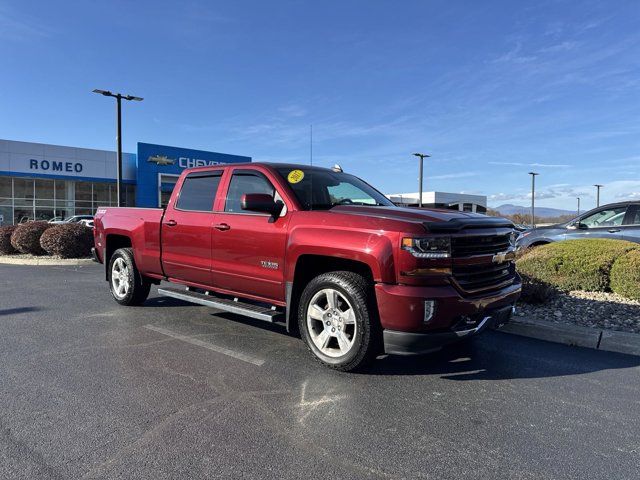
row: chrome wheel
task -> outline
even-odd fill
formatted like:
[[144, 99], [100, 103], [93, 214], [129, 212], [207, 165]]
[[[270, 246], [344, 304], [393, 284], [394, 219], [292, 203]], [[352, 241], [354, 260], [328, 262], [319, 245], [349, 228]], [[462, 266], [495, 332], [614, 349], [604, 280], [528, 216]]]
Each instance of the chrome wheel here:
[[312, 341], [321, 353], [330, 357], [340, 357], [348, 353], [354, 345], [357, 329], [355, 312], [352, 306], [345, 296], [337, 290], [329, 288], [318, 291], [312, 298], [307, 309], [307, 326]]
[[123, 258], [117, 258], [113, 263], [111, 275], [111, 281], [113, 294], [120, 299], [125, 297], [131, 288], [129, 269]]

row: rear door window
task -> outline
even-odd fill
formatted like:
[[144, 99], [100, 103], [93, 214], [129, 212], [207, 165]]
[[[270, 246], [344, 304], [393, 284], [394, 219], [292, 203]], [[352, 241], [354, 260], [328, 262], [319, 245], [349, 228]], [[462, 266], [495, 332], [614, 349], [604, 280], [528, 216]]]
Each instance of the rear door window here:
[[177, 203], [176, 208], [180, 210], [197, 211], [212, 211], [215, 197], [221, 178], [222, 172], [196, 172], [188, 175], [184, 180]]
[[627, 217], [624, 223], [626, 225], [640, 225], [640, 205], [630, 205], [628, 210]]

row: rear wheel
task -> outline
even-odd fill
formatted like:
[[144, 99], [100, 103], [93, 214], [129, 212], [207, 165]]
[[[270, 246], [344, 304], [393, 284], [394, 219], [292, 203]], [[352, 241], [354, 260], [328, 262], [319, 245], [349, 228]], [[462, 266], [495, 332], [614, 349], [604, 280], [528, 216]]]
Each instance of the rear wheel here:
[[350, 371], [363, 367], [372, 361], [381, 350], [381, 332], [371, 286], [364, 277], [353, 272], [339, 271], [322, 274], [311, 280], [302, 293], [299, 305], [298, 316], [300, 332], [309, 349], [322, 364], [341, 371]]
[[130, 306], [142, 304], [147, 298], [150, 291], [151, 283], [142, 277], [137, 269], [131, 248], [122, 248], [115, 251], [110, 260], [109, 267], [109, 282], [110, 290], [114, 299], [120, 304]]

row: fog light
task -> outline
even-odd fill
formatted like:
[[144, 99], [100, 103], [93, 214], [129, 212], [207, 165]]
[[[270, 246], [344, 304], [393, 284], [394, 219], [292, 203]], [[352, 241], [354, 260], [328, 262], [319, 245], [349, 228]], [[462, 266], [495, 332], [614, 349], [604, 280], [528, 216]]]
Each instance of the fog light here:
[[424, 323], [426, 323], [430, 321], [433, 317], [435, 310], [435, 301], [431, 300], [427, 300], [425, 301], [424, 302], [424, 320], [423, 318]]

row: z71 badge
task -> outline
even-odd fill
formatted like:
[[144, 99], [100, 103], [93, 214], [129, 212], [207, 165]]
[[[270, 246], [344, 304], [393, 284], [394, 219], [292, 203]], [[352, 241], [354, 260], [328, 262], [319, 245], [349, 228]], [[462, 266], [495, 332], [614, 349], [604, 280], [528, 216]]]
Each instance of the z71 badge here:
[[277, 262], [267, 261], [263, 261], [260, 261], [261, 266], [264, 268], [276, 270], [279, 268], [279, 264]]

